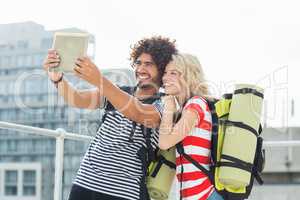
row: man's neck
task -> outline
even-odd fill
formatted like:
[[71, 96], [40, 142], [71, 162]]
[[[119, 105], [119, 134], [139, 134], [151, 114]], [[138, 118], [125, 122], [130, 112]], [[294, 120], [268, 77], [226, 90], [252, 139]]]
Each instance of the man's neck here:
[[138, 98], [139, 99], [145, 99], [150, 97], [156, 94], [157, 92], [158, 94], [158, 88], [154, 87], [137, 87], [137, 89], [134, 96]]

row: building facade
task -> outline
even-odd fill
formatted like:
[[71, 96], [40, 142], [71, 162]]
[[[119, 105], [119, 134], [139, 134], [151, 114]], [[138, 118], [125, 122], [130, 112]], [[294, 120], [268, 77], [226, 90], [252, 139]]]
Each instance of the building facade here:
[[[95, 134], [101, 120], [101, 112], [99, 109], [94, 111], [77, 109], [67, 106], [61, 97], [58, 97], [56, 89], [50, 81], [42, 68], [42, 64], [48, 50], [52, 45], [54, 31], [83, 32], [80, 29], [74, 28], [59, 30], [46, 31], [43, 26], [32, 22], [23, 22], [25, 23], [6, 24], [0, 25], [0, 121], [10, 122], [43, 128], [52, 129], [62, 128], [69, 132], [93, 136]], [[31, 200], [53, 200], [54, 174], [55, 139], [47, 138], [0, 129], [0, 200], [16, 200], [20, 199]], [[87, 147], [88, 142], [65, 140], [65, 147], [63, 185], [63, 200], [67, 198], [73, 179], [80, 164], [81, 159]], [[134, 85], [134, 76], [132, 71], [128, 69], [118, 69], [106, 70], [102, 70], [103, 75], [107, 77], [118, 85]], [[66, 75], [67, 79], [72, 83], [74, 87], [83, 89], [92, 87], [86, 83], [71, 75]], [[93, 59], [95, 55], [95, 37], [91, 35], [89, 43], [88, 55]]]

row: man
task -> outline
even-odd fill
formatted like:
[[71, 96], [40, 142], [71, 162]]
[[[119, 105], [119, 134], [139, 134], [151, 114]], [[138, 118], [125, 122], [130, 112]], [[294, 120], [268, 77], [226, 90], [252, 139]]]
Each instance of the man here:
[[94, 63], [88, 58], [79, 58], [76, 62], [76, 66], [74, 70], [75, 75], [95, 86], [95, 89], [86, 91], [79, 91], [74, 89], [63, 77], [63, 73], [55, 72], [49, 72], [49, 68], [53, 67], [57, 67], [60, 61], [59, 56], [54, 50], [50, 50], [47, 58], [44, 63], [44, 67], [48, 72], [49, 77], [54, 83], [58, 89], [58, 93], [62, 96], [69, 105], [80, 108], [95, 109], [110, 105], [114, 107], [117, 111], [111, 113], [107, 113], [103, 122], [85, 155], [70, 193], [69, 200], [85, 199], [102, 200], [145, 200], [149, 198], [145, 187], [144, 178], [144, 159], [145, 155], [138, 154], [141, 149], [145, 149], [146, 143], [145, 137], [143, 133], [144, 127], [152, 128], [153, 132], [151, 136], [151, 145], [156, 149], [158, 136], [154, 128], [159, 126], [161, 114], [161, 110], [160, 99], [151, 104], [141, 103], [146, 99], [156, 94], [162, 82], [161, 79], [166, 65], [171, 61], [172, 55], [177, 53], [174, 43], [167, 38], [156, 37], [141, 40], [132, 48], [131, 58], [135, 72], [137, 83], [132, 96], [118, 87], [114, 85], [104, 77]]

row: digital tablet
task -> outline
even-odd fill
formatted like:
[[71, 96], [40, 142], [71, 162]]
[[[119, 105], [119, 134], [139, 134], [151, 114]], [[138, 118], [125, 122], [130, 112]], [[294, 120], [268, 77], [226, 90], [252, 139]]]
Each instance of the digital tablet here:
[[89, 34], [87, 33], [81, 33], [59, 32], [55, 32], [53, 41], [53, 45], [52, 48], [56, 50], [60, 57], [60, 63], [58, 67], [51, 69], [54, 71], [69, 72], [73, 72], [73, 68], [75, 67], [75, 61], [80, 57], [86, 56], [87, 55], [87, 51], [89, 38]]

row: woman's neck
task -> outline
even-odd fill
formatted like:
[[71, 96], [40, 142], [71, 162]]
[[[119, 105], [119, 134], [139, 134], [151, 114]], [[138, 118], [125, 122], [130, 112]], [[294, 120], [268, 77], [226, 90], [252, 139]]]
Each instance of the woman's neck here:
[[189, 94], [183, 92], [181, 93], [177, 95], [176, 94], [176, 98], [180, 106], [180, 107], [184, 107], [183, 106], [190, 96]]

